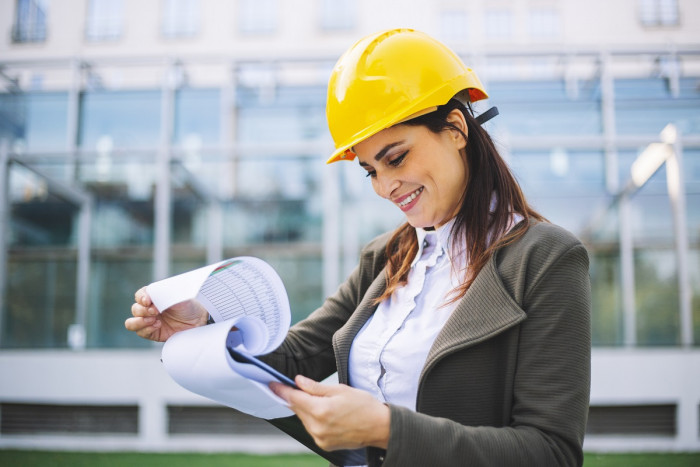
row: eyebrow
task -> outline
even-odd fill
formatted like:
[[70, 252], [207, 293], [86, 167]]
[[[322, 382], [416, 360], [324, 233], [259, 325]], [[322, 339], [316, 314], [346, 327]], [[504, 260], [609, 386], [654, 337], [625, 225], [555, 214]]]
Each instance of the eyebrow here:
[[[391, 143], [382, 148], [374, 157], [374, 161], [379, 161], [386, 155], [388, 151], [394, 147], [395, 147], [404, 143], [403, 139], [402, 141], [398, 141], [393, 143]], [[367, 163], [359, 162], [359, 166], [364, 166], [368, 165]]]

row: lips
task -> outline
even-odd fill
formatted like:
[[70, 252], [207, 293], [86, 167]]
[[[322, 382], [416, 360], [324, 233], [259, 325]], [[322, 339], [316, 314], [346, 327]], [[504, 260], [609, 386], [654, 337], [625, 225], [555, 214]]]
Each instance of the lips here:
[[404, 210], [409, 207], [409, 206], [422, 192], [424, 188], [421, 187], [413, 192], [396, 200], [395, 203], [400, 209]]

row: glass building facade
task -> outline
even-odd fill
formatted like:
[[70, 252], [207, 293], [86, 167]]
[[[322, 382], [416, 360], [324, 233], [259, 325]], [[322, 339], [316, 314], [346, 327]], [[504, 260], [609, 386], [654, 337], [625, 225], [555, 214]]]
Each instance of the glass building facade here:
[[[2, 226], [0, 348], [137, 348], [151, 344], [123, 330], [135, 290], [151, 281], [227, 257], [250, 254], [267, 260], [278, 270], [290, 294], [294, 322], [311, 313], [353, 268], [359, 249], [367, 240], [402, 223], [400, 211], [375, 195], [360, 169], [353, 164], [323, 164], [332, 147], [325, 124], [325, 83], [332, 60], [300, 63], [220, 63], [225, 77], [218, 86], [198, 86], [185, 78], [198, 63], [179, 62], [162, 67], [165, 85], [119, 87], [101, 78], [99, 64], [86, 67], [62, 89], [35, 90], [8, 87], [0, 96], [0, 153], [2, 165]], [[572, 75], [560, 56], [512, 57], [482, 57], [490, 104], [499, 107], [500, 116], [486, 124], [534, 207], [547, 218], [582, 237], [590, 252], [593, 289], [593, 339], [596, 346], [680, 346], [700, 343], [700, 77], [619, 72], [627, 61], [700, 60], [696, 53], [670, 57], [659, 55], [583, 56], [568, 66], [593, 70]], [[675, 147], [682, 156], [683, 172], [685, 249], [679, 251], [665, 165], [634, 193], [624, 194], [634, 160], [671, 123], [680, 135]]]

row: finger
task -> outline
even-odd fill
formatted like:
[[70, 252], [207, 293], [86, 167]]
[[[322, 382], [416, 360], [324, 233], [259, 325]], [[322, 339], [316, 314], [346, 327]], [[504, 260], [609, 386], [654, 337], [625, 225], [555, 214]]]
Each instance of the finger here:
[[269, 386], [275, 394], [286, 401], [291, 409], [298, 415], [301, 415], [310, 411], [314, 405], [314, 396], [308, 394], [301, 390], [298, 390], [284, 384], [276, 382], [271, 382]]
[[283, 399], [288, 402], [291, 397], [292, 397], [294, 392], [301, 392], [285, 384], [274, 381], [269, 383], [270, 389], [279, 397]]
[[336, 392], [334, 385], [325, 385], [306, 377], [302, 375], [297, 375], [295, 378], [295, 382], [300, 389], [308, 394], [315, 396], [327, 396], [331, 395]]
[[128, 318], [125, 322], [125, 328], [130, 331], [136, 332], [138, 333], [149, 327], [155, 329], [160, 328], [161, 324], [160, 320], [157, 320], [156, 317], [150, 316], [152, 317], [136, 317]]
[[151, 304], [152, 306], [152, 301], [147, 291], [146, 287], [141, 287], [135, 294], [135, 302], [140, 304], [148, 308]]
[[134, 303], [131, 308], [132, 315], [135, 317], [158, 316], [158, 311], [153, 307], [145, 307], [138, 303]]

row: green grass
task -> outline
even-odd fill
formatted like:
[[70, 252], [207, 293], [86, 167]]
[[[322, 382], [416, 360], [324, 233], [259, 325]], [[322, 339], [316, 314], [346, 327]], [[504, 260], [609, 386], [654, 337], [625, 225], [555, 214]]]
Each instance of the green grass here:
[[624, 454], [604, 454], [585, 453], [584, 467], [700, 467], [700, 453], [680, 453], [668, 454], [664, 453]]
[[283, 467], [315, 467], [328, 466], [328, 462], [316, 455], [276, 455], [264, 456], [240, 454], [227, 454], [135, 453], [97, 453], [59, 452], [0, 450], [0, 466], [5, 467], [152, 467]]
[[[139, 467], [278, 467], [319, 467], [329, 465], [324, 459], [314, 455], [285, 455], [265, 456], [238, 454], [126, 453], [98, 453], [0, 450], [0, 466], [7, 467]], [[586, 453], [584, 467], [693, 467], [700, 466], [700, 453], [664, 454], [600, 454]]]

